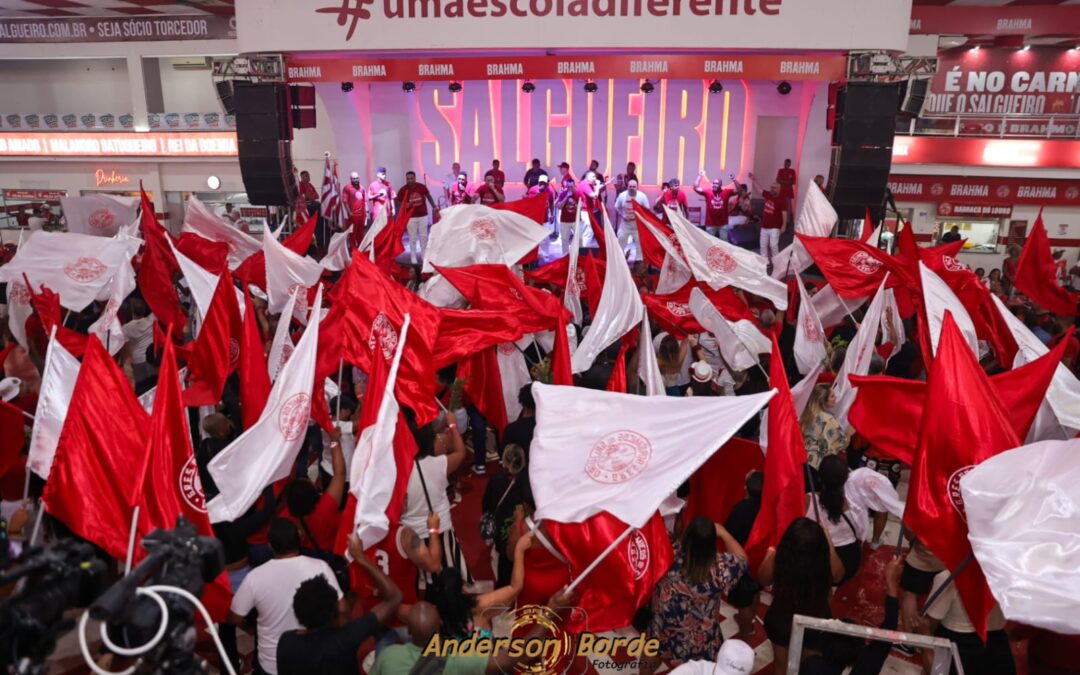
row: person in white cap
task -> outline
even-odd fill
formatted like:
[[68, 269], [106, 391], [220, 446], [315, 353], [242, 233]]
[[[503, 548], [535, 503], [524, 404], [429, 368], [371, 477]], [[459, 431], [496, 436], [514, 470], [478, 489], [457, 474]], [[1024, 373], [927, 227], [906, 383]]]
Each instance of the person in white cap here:
[[387, 171], [385, 167], [379, 166], [376, 172], [376, 179], [369, 185], [367, 193], [367, 198], [371, 206], [370, 211], [371, 220], [374, 221], [383, 208], [389, 208], [388, 216], [392, 218], [394, 214], [393, 208], [396, 195], [394, 190], [387, 177]]
[[691, 661], [685, 663], [671, 671], [672, 675], [748, 675], [753, 671], [755, 655], [754, 651], [747, 643], [737, 639], [729, 639], [723, 643], [717, 654], [715, 662], [699, 660]]
[[686, 396], [714, 396], [719, 395], [719, 388], [715, 380], [715, 373], [711, 365], [706, 360], [698, 360], [693, 363], [690, 369], [691, 377], [690, 388], [686, 391]]

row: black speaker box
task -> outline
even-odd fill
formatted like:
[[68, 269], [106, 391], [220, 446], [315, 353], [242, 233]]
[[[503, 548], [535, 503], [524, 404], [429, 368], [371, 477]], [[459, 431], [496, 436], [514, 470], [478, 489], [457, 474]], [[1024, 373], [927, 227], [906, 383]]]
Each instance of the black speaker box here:
[[282, 206], [294, 204], [300, 194], [291, 157], [291, 143], [287, 141], [249, 141], [241, 140], [238, 144], [238, 150], [241, 173], [249, 203], [260, 205], [278, 205]]

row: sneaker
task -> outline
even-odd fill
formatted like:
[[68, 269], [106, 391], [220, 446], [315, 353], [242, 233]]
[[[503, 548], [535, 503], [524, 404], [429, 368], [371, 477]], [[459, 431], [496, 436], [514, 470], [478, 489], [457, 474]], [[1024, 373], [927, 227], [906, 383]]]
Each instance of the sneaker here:
[[893, 644], [892, 650], [906, 657], [915, 657], [917, 654], [916, 650], [912, 647], [908, 645], [904, 644]]
[[486, 466], [473, 466], [473, 473], [477, 475], [481, 475], [481, 476], [486, 474]]

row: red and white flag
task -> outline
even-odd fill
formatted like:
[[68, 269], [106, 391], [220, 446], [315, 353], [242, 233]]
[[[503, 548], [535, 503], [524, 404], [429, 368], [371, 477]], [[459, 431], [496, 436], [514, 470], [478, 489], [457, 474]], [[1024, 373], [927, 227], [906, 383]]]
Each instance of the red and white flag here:
[[322, 287], [316, 293], [317, 301], [306, 329], [293, 355], [285, 365], [273, 387], [259, 421], [243, 433], [209, 462], [208, 469], [221, 492], [206, 505], [212, 522], [231, 521], [244, 514], [256, 500], [266, 485], [288, 476], [305, 436], [310, 415], [320, 321], [317, 307], [321, 307]]
[[[818, 237], [828, 237], [838, 221], [838, 214], [816, 183], [811, 183], [802, 204], [795, 225], [795, 233]], [[777, 279], [783, 279], [791, 273], [799, 274], [812, 265], [813, 260], [797, 236], [793, 243], [779, 252], [774, 259], [772, 276]]]
[[726, 319], [700, 288], [691, 289], [688, 308], [701, 325], [716, 338], [724, 361], [735, 370], [745, 370], [759, 363], [758, 354], [767, 353], [771, 350], [771, 343], [750, 320], [744, 319], [731, 322]]
[[108, 299], [98, 319], [89, 328], [89, 332], [97, 336], [107, 348], [110, 354], [114, 355], [124, 346], [126, 341], [122, 329], [122, 325], [118, 317], [118, 312], [123, 302], [136, 289], [136, 281], [134, 269], [128, 261], [119, 266], [118, 270], [107, 286]]
[[336, 224], [338, 215], [341, 209], [341, 193], [336, 174], [336, 163], [332, 165], [329, 153], [325, 153], [324, 166], [324, 175], [321, 187], [321, 194], [320, 213], [325, 221]]
[[[678, 239], [673, 232], [670, 236], [663, 230], [665, 226], [658, 221], [650, 211], [635, 202], [634, 207], [638, 220], [640, 233], [643, 226], [646, 231], [646, 236], [650, 236], [662, 250], [663, 256], [660, 274], [656, 290], [656, 294], [666, 294], [675, 292], [684, 287], [692, 277], [691, 271], [684, 259]], [[643, 252], [646, 245], [642, 244]]]
[[517, 263], [549, 236], [548, 230], [530, 218], [513, 211], [497, 209], [475, 204], [464, 204], [442, 209], [438, 226], [432, 229], [424, 261], [423, 272], [432, 273], [435, 265], [451, 267], [475, 264], [500, 263], [511, 266]]
[[28, 318], [33, 314], [32, 297], [30, 289], [23, 280], [19, 278], [7, 282], [7, 309], [9, 330], [16, 342], [25, 348], [29, 348], [25, 325]]
[[376, 258], [375, 241], [377, 237], [388, 225], [388, 213], [386, 209], [380, 209], [374, 216], [373, 220], [371, 225], [365, 233], [358, 246], [357, 250], [368, 253], [370, 261], [375, 262]]
[[509, 423], [518, 419], [522, 410], [518, 395], [523, 387], [531, 383], [532, 378], [524, 355], [514, 342], [505, 342], [496, 346], [496, 355], [506, 416]]
[[707, 284], [715, 290], [728, 286], [733, 286], [770, 300], [778, 310], [787, 308], [787, 285], [768, 276], [766, 258], [711, 235], [699, 228], [693, 226], [679, 211], [665, 207], [670, 222], [681, 244], [682, 250], [696, 279]]
[[845, 315], [856, 310], [870, 300], [870, 296], [844, 299], [840, 298], [830, 285], [826, 284], [813, 296], [811, 300], [821, 323], [826, 328], [840, 323]]
[[924, 306], [927, 318], [927, 326], [934, 352], [936, 355], [945, 313], [951, 313], [957, 325], [974, 354], [978, 357], [979, 353], [978, 339], [974, 325], [970, 316], [959, 300], [946, 283], [923, 263], [919, 262], [919, 266]]
[[48, 479], [53, 459], [67, 413], [80, 368], [80, 362], [64, 348], [55, 337], [49, 340], [30, 440], [27, 468], [43, 479]]
[[102, 194], [76, 197], [61, 197], [61, 205], [68, 232], [101, 237], [113, 237], [118, 233], [121, 227], [130, 225], [138, 220], [139, 199]]
[[537, 425], [530, 455], [530, 480], [536, 500], [538, 518], [563, 522], [580, 522], [605, 510], [633, 527], [643, 527], [669, 495], [770, 400], [774, 392], [738, 397], [702, 397], [694, 398], [646, 397], [535, 383], [532, 388], [537, 405]]
[[323, 270], [317, 261], [292, 251], [276, 240], [267, 227], [263, 236], [263, 249], [265, 257], [267, 285], [268, 305], [267, 311], [271, 314], [277, 314], [283, 309], [294, 289], [300, 290], [295, 306], [295, 312], [299, 320], [303, 321], [307, 319], [308, 311], [308, 299], [307, 290], [318, 282]]
[[593, 313], [591, 325], [572, 356], [571, 367], [574, 373], [583, 372], [591, 366], [598, 355], [641, 322], [645, 315], [645, 310], [628, 266], [624, 262], [621, 246], [605, 214], [604, 219], [604, 241], [608, 265], [599, 302]]
[[290, 332], [291, 320], [298, 295], [307, 292], [301, 289], [295, 289], [290, 295], [283, 312], [281, 314], [271, 345], [267, 360], [268, 372], [271, 382], [276, 381], [278, 375], [293, 353], [295, 346]]
[[800, 301], [795, 335], [794, 350], [795, 362], [800, 373], [805, 375], [817, 365], [823, 362], [827, 355], [826, 336], [820, 320], [798, 272], [795, 272], [796, 281], [800, 295]]
[[581, 293], [586, 289], [587, 283], [585, 266], [579, 264], [579, 253], [582, 243], [582, 227], [580, 221], [574, 229], [569, 252], [566, 257], [568, 264], [563, 300], [563, 304], [573, 317], [573, 323], [579, 326], [583, 325], [584, 317], [581, 302]]
[[337, 232], [332, 235], [325, 254], [319, 264], [325, 269], [331, 271], [341, 271], [349, 264], [351, 257], [348, 247], [349, 232]]
[[958, 479], [967, 521], [968, 540], [993, 595], [1007, 619], [1063, 634], [1080, 635], [1080, 616], [1075, 610], [1080, 604], [1080, 584], [1074, 572], [1080, 567], [1080, 533], [1076, 525], [1076, 514], [1080, 509], [1080, 439], [1036, 443], [1005, 451], [979, 464]]
[[847, 424], [847, 414], [855, 400], [856, 388], [848, 379], [848, 375], [867, 375], [873, 354], [884, 308], [886, 276], [873, 299], [855, 336], [847, 347], [845, 359], [837, 375], [832, 390], [837, 402], [833, 405], [833, 413], [843, 429]]
[[195, 234], [211, 241], [228, 244], [228, 267], [234, 271], [243, 261], [261, 250], [260, 242], [254, 237], [240, 230], [220, 217], [194, 196], [190, 196], [187, 202], [182, 232]]
[[647, 396], [659, 396], [666, 395], [666, 390], [663, 383], [663, 378], [659, 368], [656, 353], [653, 347], [653, 339], [649, 317], [645, 316], [642, 320], [639, 336], [638, 355], [638, 378], [644, 382]]
[[211, 273], [193, 261], [177, 249], [170, 238], [166, 239], [180, 268], [182, 274], [187, 284], [201, 320], [204, 321], [209, 314], [214, 295], [218, 286], [219, 276]]

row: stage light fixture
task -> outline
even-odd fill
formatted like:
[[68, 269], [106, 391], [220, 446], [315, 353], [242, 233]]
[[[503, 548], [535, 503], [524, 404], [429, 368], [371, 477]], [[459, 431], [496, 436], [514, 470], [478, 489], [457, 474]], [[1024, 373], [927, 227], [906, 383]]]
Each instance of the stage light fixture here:
[[407, 82], [403, 82], [402, 87], [403, 91], [407, 93], [411, 93], [416, 90], [416, 86], [415, 82], [409, 81], [405, 81]]
[[584, 91], [590, 94], [594, 93], [598, 91], [598, 86], [593, 80], [587, 80], [584, 86]]
[[783, 81], [778, 84], [777, 89], [778, 93], [785, 96], [789, 94], [792, 90], [792, 85], [787, 81]]
[[448, 85], [449, 92], [453, 93], [457, 93], [461, 91], [463, 87], [460, 82], [454, 81]]
[[536, 89], [535, 85], [531, 81], [527, 81], [522, 84], [521, 90], [525, 93], [529, 94], [533, 93]]
[[722, 83], [718, 80], [713, 80], [709, 86], [709, 92], [712, 94], [718, 94], [723, 91], [723, 87]]
[[646, 79], [640, 86], [640, 91], [643, 93], [648, 94], [652, 93], [655, 89], [655, 87], [651, 81]]
[[352, 82], [341, 82], [341, 91], [344, 93], [348, 93], [354, 90], [354, 86]]

